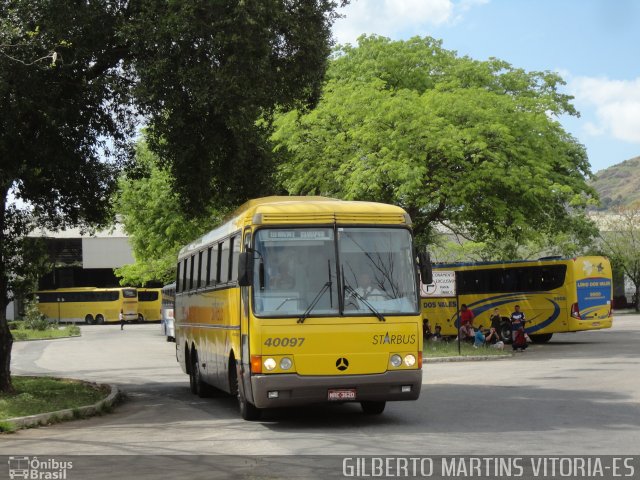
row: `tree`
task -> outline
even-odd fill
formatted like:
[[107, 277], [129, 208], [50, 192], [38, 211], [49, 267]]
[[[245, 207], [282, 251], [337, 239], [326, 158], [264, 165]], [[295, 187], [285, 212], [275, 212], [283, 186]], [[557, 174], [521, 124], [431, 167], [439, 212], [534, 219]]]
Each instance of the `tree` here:
[[584, 206], [597, 196], [584, 180], [590, 173], [585, 150], [554, 118], [562, 114], [577, 115], [567, 96], [557, 92], [563, 81], [558, 75], [548, 72], [526, 72], [500, 60], [476, 61], [443, 49], [438, 41], [426, 37], [398, 42], [375, 36], [360, 38], [357, 47], [339, 47], [330, 63], [323, 95], [317, 107], [310, 111], [293, 110], [278, 117], [273, 138], [276, 150], [286, 158], [278, 172], [279, 180], [291, 194], [321, 194], [350, 199], [374, 200], [397, 204], [405, 208], [413, 218], [415, 232], [427, 241], [433, 239], [435, 225], [439, 222], [471, 240], [490, 243], [496, 238], [511, 238], [513, 245], [523, 245], [529, 238], [543, 234], [589, 232], [589, 223], [584, 215]]
[[136, 164], [148, 173], [140, 178], [130, 178], [123, 176], [120, 180], [115, 206], [132, 244], [135, 263], [118, 268], [115, 273], [121, 277], [121, 284], [142, 286], [151, 281], [160, 281], [167, 283], [175, 279], [175, 266], [179, 249], [220, 222], [221, 215], [214, 211], [202, 218], [185, 215], [180, 208], [180, 196], [171, 188], [172, 182], [170, 174], [160, 166], [157, 157], [150, 152], [145, 142], [141, 141], [137, 144], [136, 155]]
[[148, 117], [147, 136], [150, 148], [168, 168], [174, 180], [172, 184], [183, 200], [183, 209], [189, 213], [202, 214], [213, 199], [220, 206], [236, 205], [270, 190], [273, 165], [267, 137], [271, 115], [275, 107], [288, 108], [313, 106], [319, 97], [330, 48], [331, 27], [337, 0], [294, 1], [274, 0], [161, 2], [147, 0], [142, 2], [144, 14], [130, 24], [136, 74], [139, 78], [135, 92], [139, 107]]
[[119, 172], [130, 156], [129, 144], [137, 121], [147, 122], [151, 147], [173, 174], [172, 188], [185, 198], [180, 204], [192, 212], [206, 211], [211, 199], [230, 204], [269, 185], [269, 154], [262, 136], [268, 131], [271, 111], [278, 105], [297, 106], [311, 105], [318, 97], [324, 72], [336, 2], [329, 0], [303, 2], [278, 0], [159, 2], [153, 0], [70, 2], [50, 0], [0, 0], [0, 255], [0, 391], [11, 391], [10, 360], [12, 340], [5, 316], [11, 272], [5, 267], [14, 255], [12, 239], [24, 233], [13, 227], [12, 197], [24, 203], [27, 214], [52, 229], [68, 225], [100, 225], [111, 220], [110, 201]]
[[640, 202], [627, 207], [623, 206], [616, 208], [613, 214], [603, 219], [600, 237], [602, 241], [601, 247], [605, 255], [609, 256], [614, 264], [620, 267], [633, 284], [635, 288], [634, 305], [636, 311], [640, 311]]
[[[78, 4], [46, 2], [14, 2], [0, 2], [0, 104], [0, 293], [0, 391], [11, 391], [10, 362], [12, 339], [6, 322], [5, 311], [13, 281], [16, 277], [15, 267], [20, 258], [20, 240], [36, 220], [42, 225], [54, 228], [76, 224], [99, 224], [109, 216], [110, 208], [108, 200], [113, 188], [118, 159], [111, 156], [105, 140], [111, 137], [113, 146], [117, 147], [123, 144], [133, 125], [125, 119], [129, 106], [126, 82], [116, 72], [104, 70], [102, 63], [110, 47], [116, 40], [116, 12], [112, 14], [97, 2]], [[19, 203], [10, 200], [11, 193]], [[102, 160], [111, 157], [113, 162]]]

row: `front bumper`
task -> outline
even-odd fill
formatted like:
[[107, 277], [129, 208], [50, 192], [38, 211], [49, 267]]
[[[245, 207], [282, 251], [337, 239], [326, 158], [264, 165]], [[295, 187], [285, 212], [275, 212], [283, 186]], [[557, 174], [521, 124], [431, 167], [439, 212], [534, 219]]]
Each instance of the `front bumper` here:
[[[254, 405], [259, 408], [271, 408], [305, 404], [329, 402], [328, 397], [328, 389], [356, 389], [356, 397], [354, 401], [391, 401], [416, 400], [419, 396], [422, 383], [422, 370], [399, 370], [380, 374], [340, 376], [302, 376], [295, 374], [256, 375], [251, 377]], [[268, 398], [268, 392], [278, 391], [278, 398]], [[410, 392], [402, 392], [402, 386], [411, 386]]]

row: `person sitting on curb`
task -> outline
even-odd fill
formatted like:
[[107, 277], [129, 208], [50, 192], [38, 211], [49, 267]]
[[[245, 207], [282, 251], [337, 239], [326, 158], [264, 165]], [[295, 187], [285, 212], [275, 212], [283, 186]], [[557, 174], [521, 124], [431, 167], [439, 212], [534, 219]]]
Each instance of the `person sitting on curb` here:
[[482, 327], [478, 327], [475, 332], [474, 339], [474, 348], [478, 348], [484, 346], [485, 344], [485, 336], [481, 328]]
[[500, 350], [504, 349], [504, 342], [500, 338], [498, 332], [495, 327], [491, 326], [489, 330], [485, 335], [485, 345], [493, 348], [500, 349]]

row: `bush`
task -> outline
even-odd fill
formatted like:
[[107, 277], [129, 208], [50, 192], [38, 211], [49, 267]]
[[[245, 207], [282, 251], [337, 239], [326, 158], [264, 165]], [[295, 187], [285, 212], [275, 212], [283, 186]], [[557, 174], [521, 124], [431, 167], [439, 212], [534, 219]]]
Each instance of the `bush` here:
[[34, 300], [27, 300], [25, 304], [23, 320], [24, 328], [26, 329], [42, 331], [53, 328], [57, 328], [57, 324], [49, 321], [47, 317], [38, 310], [37, 302]]
[[80, 327], [76, 325], [68, 325], [66, 328], [67, 331], [70, 336], [79, 336], [81, 333]]

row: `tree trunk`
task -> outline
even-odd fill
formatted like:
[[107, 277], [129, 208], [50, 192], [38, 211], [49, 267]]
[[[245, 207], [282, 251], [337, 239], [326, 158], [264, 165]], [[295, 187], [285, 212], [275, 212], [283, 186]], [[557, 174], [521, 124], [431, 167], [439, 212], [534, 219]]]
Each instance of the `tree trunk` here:
[[13, 344], [13, 338], [8, 326], [6, 315], [6, 309], [8, 302], [8, 273], [5, 266], [7, 253], [5, 237], [6, 231], [6, 215], [7, 195], [8, 189], [4, 188], [0, 193], [2, 202], [0, 210], [0, 392], [8, 393], [13, 391], [10, 369], [12, 344]]
[[[0, 392], [9, 393], [13, 391], [10, 368], [13, 338], [8, 326], [6, 318], [6, 312], [3, 312], [0, 316]], [[7, 307], [3, 307], [4, 310]]]

